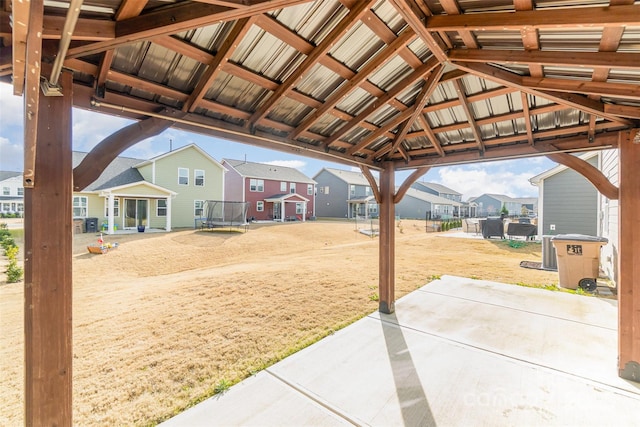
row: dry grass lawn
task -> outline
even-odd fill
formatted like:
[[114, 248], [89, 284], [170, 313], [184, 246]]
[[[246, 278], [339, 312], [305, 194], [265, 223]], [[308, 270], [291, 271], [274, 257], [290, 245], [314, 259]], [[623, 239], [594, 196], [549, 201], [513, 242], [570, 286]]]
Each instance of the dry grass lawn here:
[[[79, 425], [153, 425], [213, 393], [216, 386], [232, 384], [377, 309], [378, 241], [355, 231], [353, 222], [315, 222], [255, 226], [247, 233], [209, 233], [190, 230], [161, 234], [139, 234], [109, 237], [110, 242], [119, 242], [120, 248], [105, 255], [88, 255], [86, 245], [97, 238], [91, 235], [74, 235], [74, 301], [73, 322], [74, 360], [73, 372], [74, 424]], [[557, 283], [557, 273], [520, 268], [520, 260], [540, 261], [540, 245], [531, 243], [521, 249], [510, 248], [507, 242], [453, 238], [444, 233], [425, 233], [423, 222], [403, 221], [396, 234], [396, 294], [398, 298], [429, 282], [433, 276], [448, 274], [513, 283], [537, 285]], [[0, 275], [0, 369], [2, 373], [0, 425], [23, 425], [23, 283], [9, 284]]]

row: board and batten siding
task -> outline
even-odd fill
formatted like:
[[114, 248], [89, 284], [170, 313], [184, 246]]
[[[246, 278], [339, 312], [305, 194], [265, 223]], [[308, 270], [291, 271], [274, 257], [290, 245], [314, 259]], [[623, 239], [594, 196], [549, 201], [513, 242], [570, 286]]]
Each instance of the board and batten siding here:
[[[151, 161], [153, 162], [137, 168], [143, 177], [150, 182], [178, 193], [172, 201], [172, 227], [194, 227], [194, 200], [223, 200], [224, 194], [223, 181], [224, 170], [220, 164], [213, 162], [194, 147], [187, 147]], [[189, 172], [189, 178], [188, 185], [178, 185], [178, 168], [186, 168]], [[195, 186], [194, 170], [205, 170], [205, 177], [204, 186]], [[155, 203], [151, 203], [151, 208], [155, 213]]]
[[[597, 201], [597, 190], [589, 181], [580, 174], [568, 168], [545, 179], [543, 189], [544, 211], [542, 217], [543, 224], [541, 233], [546, 235], [571, 234], [597, 235], [597, 214], [598, 210]], [[586, 161], [594, 166], [598, 167], [596, 156]], [[555, 230], [551, 230], [551, 225], [555, 225]]]
[[[328, 171], [324, 170], [313, 178], [317, 182], [316, 211], [317, 217], [347, 218], [348, 213], [349, 185], [343, 180]], [[329, 194], [326, 194], [325, 188], [329, 187]]]
[[[599, 201], [600, 212], [599, 231], [599, 235], [608, 239], [609, 243], [602, 248], [601, 257], [601, 265], [603, 270], [607, 277], [617, 283], [618, 279], [617, 274], [619, 231], [618, 227], [619, 223], [619, 205], [618, 200], [611, 200], [600, 194]], [[619, 187], [619, 151], [615, 149], [601, 151], [599, 157], [599, 168], [612, 184]]]

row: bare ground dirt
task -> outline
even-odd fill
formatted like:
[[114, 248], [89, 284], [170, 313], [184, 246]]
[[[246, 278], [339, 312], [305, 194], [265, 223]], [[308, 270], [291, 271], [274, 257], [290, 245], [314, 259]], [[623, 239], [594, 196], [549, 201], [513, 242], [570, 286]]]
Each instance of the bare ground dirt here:
[[[234, 383], [377, 309], [378, 240], [355, 231], [354, 223], [317, 221], [253, 227], [246, 233], [183, 231], [161, 234], [144, 233], [109, 237], [110, 242], [119, 242], [119, 248], [104, 255], [90, 255], [86, 244], [95, 243], [96, 235], [74, 235], [73, 387], [74, 425], [153, 425], [213, 393], [216, 386]], [[447, 274], [513, 283], [540, 285], [557, 283], [557, 273], [520, 268], [521, 260], [541, 261], [540, 245], [532, 243], [516, 250], [503, 241], [453, 238], [450, 233], [425, 233], [423, 221], [403, 221], [396, 230], [396, 294], [398, 298], [426, 284], [435, 276]], [[0, 369], [2, 373], [0, 426], [23, 425], [23, 283], [10, 284], [0, 275]]]

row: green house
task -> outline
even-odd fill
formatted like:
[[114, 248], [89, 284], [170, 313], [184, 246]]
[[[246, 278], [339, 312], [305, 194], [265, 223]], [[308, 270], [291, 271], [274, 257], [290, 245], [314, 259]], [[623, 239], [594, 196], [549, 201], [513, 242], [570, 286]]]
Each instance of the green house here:
[[[174, 228], [193, 227], [196, 218], [203, 217], [205, 200], [224, 200], [224, 176], [227, 169], [196, 145], [191, 144], [148, 160], [144, 160], [124, 157], [117, 157], [93, 183], [79, 192], [74, 192], [72, 206], [74, 219], [84, 219], [87, 231], [97, 223], [97, 228], [110, 234], [118, 230], [135, 229], [142, 226], [146, 228], [170, 230]], [[74, 167], [84, 159], [87, 153], [73, 152]]]

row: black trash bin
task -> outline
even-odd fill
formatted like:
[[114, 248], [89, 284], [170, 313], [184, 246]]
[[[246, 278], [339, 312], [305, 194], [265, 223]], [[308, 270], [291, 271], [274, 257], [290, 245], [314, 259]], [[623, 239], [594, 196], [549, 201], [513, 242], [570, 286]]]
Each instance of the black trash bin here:
[[86, 218], [85, 223], [85, 228], [87, 233], [97, 233], [98, 231], [98, 218]]

